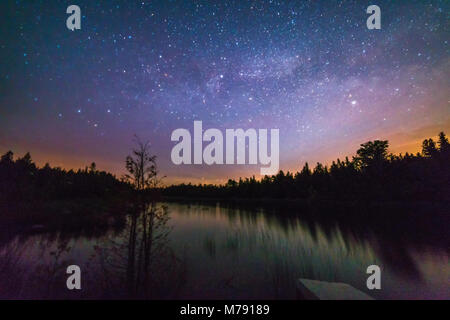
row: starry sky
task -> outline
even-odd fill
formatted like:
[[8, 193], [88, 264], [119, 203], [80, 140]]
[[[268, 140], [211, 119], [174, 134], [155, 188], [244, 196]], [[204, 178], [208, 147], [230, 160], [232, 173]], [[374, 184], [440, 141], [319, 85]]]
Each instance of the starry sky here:
[[[150, 141], [162, 174], [167, 175], [166, 183], [189, 182], [220, 182], [241, 176], [259, 175], [260, 165], [178, 165], [171, 164], [170, 153], [175, 143], [170, 140], [171, 131], [183, 127], [193, 132], [193, 120], [203, 120], [203, 129], [280, 128], [280, 170], [298, 170], [307, 161], [312, 164], [353, 155], [360, 144], [373, 139], [389, 139], [392, 152], [418, 151], [422, 138], [434, 136], [441, 130], [450, 132], [450, 94], [449, 23], [450, 1], [330, 1], [84, 1], [10, 1], [0, 3], [0, 153], [11, 149], [20, 156], [28, 150], [39, 165], [49, 162], [53, 166], [81, 168], [95, 160], [98, 168], [120, 175], [124, 172], [124, 158], [131, 151], [133, 134]], [[66, 7], [76, 3], [81, 9], [81, 30], [70, 31], [66, 27]], [[381, 30], [368, 30], [366, 8], [374, 3], [381, 8]]]

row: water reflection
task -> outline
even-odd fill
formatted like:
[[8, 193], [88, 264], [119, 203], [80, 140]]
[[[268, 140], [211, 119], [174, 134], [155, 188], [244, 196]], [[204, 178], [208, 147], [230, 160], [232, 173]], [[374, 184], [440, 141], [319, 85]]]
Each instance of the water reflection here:
[[[249, 207], [216, 204], [138, 203], [124, 216], [112, 219], [100, 227], [94, 225], [60, 230], [53, 232], [43, 229], [3, 232], [0, 241], [0, 298], [54, 298], [155, 299], [250, 299], [295, 299], [295, 280], [300, 277], [328, 281], [346, 282], [376, 298], [450, 298], [449, 279], [450, 274], [448, 237], [445, 224], [437, 223], [422, 213], [407, 213], [414, 221], [407, 221], [399, 210], [390, 212], [380, 211], [377, 220], [372, 219], [374, 213], [366, 214], [363, 209], [335, 208], [332, 215], [326, 215], [323, 210], [307, 210], [303, 208]], [[82, 291], [70, 291], [65, 288], [66, 275], [65, 268], [71, 264], [78, 264], [82, 270]], [[365, 289], [367, 265], [376, 264], [382, 268], [382, 290], [376, 292]]]
[[111, 239], [107, 239], [94, 247], [100, 262], [100, 272], [106, 279], [103, 294], [109, 297], [155, 299], [176, 298], [180, 287], [183, 283], [184, 271], [183, 261], [178, 258], [168, 245], [171, 228], [167, 226], [169, 215], [167, 206], [153, 203], [141, 203], [138, 210], [130, 215], [126, 228], [120, 236]]

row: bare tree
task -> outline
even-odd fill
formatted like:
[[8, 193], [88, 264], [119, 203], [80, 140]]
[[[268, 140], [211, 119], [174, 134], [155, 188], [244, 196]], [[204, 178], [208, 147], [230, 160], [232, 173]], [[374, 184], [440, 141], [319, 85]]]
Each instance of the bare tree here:
[[156, 156], [150, 154], [150, 144], [148, 141], [144, 143], [135, 134], [134, 139], [136, 146], [132, 151], [132, 155], [128, 155], [126, 158], [126, 168], [128, 172], [125, 176], [126, 180], [133, 184], [136, 190], [142, 190], [156, 187], [159, 183], [161, 179], [158, 179], [158, 172], [156, 164]]

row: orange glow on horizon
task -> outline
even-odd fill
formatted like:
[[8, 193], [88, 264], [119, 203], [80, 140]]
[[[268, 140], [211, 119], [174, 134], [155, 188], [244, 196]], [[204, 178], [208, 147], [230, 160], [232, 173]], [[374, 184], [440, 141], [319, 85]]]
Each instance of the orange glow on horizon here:
[[[389, 141], [390, 145], [389, 152], [395, 154], [405, 154], [406, 152], [414, 154], [421, 151], [422, 141], [427, 138], [431, 138], [437, 142], [437, 133], [441, 131], [450, 132], [450, 117], [443, 124], [421, 128], [407, 132], [393, 133], [389, 134], [373, 133], [366, 139], [361, 139], [345, 146], [333, 145], [341, 151], [332, 150], [329, 152], [317, 152], [306, 160], [312, 170], [318, 161], [328, 166], [335, 160], [339, 159], [344, 160], [346, 156], [352, 158], [360, 144], [366, 141], [380, 139]], [[74, 170], [83, 169], [95, 161], [98, 170], [110, 172], [118, 178], [125, 174], [124, 161], [104, 157], [94, 156], [88, 159], [85, 155], [78, 155], [54, 152], [44, 152], [32, 146], [13, 149], [15, 159], [22, 156], [29, 150], [33, 160], [37, 166], [41, 167], [48, 163], [53, 167], [59, 167], [66, 170]], [[221, 184], [225, 183], [230, 179], [238, 180], [241, 176], [242, 178], [254, 176], [258, 180], [262, 178], [259, 174], [259, 170], [252, 167], [245, 168], [237, 173], [230, 170], [222, 177], [217, 177], [207, 176], [207, 171], [203, 177], [201, 171], [197, 174], [190, 173], [184, 176], [175, 174], [171, 175], [165, 172], [165, 163], [160, 159], [159, 163], [161, 175], [167, 176], [163, 181], [164, 186], [181, 183], [204, 184]], [[284, 163], [284, 165], [280, 165], [280, 170], [294, 172], [300, 171], [303, 166], [305, 161], [299, 161], [295, 163]], [[1, 155], [10, 149], [0, 144]]]

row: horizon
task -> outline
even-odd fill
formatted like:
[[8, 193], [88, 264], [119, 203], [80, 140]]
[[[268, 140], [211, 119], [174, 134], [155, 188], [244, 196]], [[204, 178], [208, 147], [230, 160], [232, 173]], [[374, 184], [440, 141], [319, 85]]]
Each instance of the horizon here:
[[[13, 150], [5, 148], [5, 151], [0, 152], [2, 155], [9, 151], [13, 152], [15, 160], [21, 157], [28, 152], [29, 152], [34, 163], [41, 169], [47, 163], [53, 168], [60, 168], [67, 171], [74, 170], [72, 171], [82, 170], [90, 166], [90, 164], [94, 162], [98, 171], [104, 171], [113, 175], [119, 180], [126, 172], [125, 165], [116, 172], [105, 169], [95, 160], [91, 161], [87, 160], [84, 164], [77, 167], [65, 167], [60, 165], [56, 165], [49, 161], [41, 160], [37, 160], [31, 152], [27, 151], [22, 153], [18, 153]], [[212, 182], [205, 180], [190, 181], [183, 180], [166, 183], [172, 177], [166, 176], [162, 181], [162, 187], [181, 184], [213, 184], [217, 185], [224, 184], [230, 179], [237, 180], [240, 178], [247, 178], [255, 176], [256, 180], [262, 179], [265, 175], [260, 175], [252, 174], [254, 175], [229, 177]], [[392, 146], [391, 141], [388, 140], [389, 144], [389, 148], [388, 150], [389, 154], [398, 155], [404, 155], [407, 153], [414, 155], [421, 152], [423, 139], [431, 138], [436, 142], [438, 138], [438, 134], [431, 136], [426, 136], [414, 142], [414, 149], [404, 149], [405, 145]], [[292, 169], [287, 169], [279, 168], [279, 171], [295, 173], [300, 171], [307, 162], [311, 170], [316, 166], [317, 162], [329, 167], [332, 163], [338, 159], [343, 160], [347, 157], [351, 160], [360, 144], [354, 148], [355, 149], [353, 153], [341, 157], [337, 157], [323, 161], [317, 161], [313, 162], [307, 160]], [[376, 140], [386, 140], [381, 137], [378, 139], [368, 140], [361, 143]], [[159, 172], [159, 176], [164, 176], [164, 172]], [[394, 152], [391, 150], [403, 150], [405, 151]], [[410, 143], [405, 146], [410, 147]], [[123, 164], [125, 164], [125, 154]], [[438, 132], [446, 132], [442, 130]], [[131, 152], [131, 146], [130, 148], [130, 154]], [[245, 166], [251, 166], [246, 164]]]

